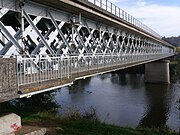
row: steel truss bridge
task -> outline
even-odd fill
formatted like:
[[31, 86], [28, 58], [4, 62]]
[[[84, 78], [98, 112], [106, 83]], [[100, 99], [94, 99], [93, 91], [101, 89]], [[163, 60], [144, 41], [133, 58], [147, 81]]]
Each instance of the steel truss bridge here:
[[[166, 42], [161, 40], [161, 36], [145, 25], [130, 15], [107, 0], [24, 0], [0, 0], [0, 51], [1, 61], [0, 70], [4, 77], [1, 77], [1, 85], [3, 89], [0, 89], [0, 93], [6, 93], [1, 97], [17, 97], [17, 92], [19, 97], [31, 96], [31, 95], [57, 88], [62, 86], [71, 84], [75, 79], [83, 78], [94, 75], [121, 69], [166, 58], [174, 55], [175, 48]], [[12, 89], [17, 90], [12, 92]], [[2, 99], [7, 100], [8, 98]]]

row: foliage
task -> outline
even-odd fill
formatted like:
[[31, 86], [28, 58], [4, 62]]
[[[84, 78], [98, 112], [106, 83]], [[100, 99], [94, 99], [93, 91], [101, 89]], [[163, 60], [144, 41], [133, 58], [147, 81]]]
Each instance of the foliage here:
[[180, 48], [180, 36], [176, 37], [166, 37], [168, 38], [164, 37], [162, 39], [177, 47], [179, 46]]
[[54, 98], [54, 94], [52, 93], [45, 93], [41, 94], [35, 95], [30, 98], [18, 99], [12, 100], [8, 102], [1, 103], [0, 106], [0, 115], [5, 114], [13, 112], [22, 117], [22, 118], [30, 116], [39, 112], [42, 112], [48, 110], [52, 110], [56, 111], [59, 107], [55, 101], [53, 100]]
[[180, 47], [176, 47], [176, 52], [180, 53], [178, 52], [180, 52]]

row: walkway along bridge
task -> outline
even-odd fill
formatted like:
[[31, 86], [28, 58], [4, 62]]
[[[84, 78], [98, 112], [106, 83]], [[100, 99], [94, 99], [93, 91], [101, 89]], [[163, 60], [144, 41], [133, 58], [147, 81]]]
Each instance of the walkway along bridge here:
[[75, 80], [109, 72], [158, 60], [166, 58], [174, 55], [175, 48], [161, 39], [160, 35], [130, 15], [107, 0], [24, 0], [0, 0], [0, 60], [0, 102], [6, 101], [15, 98], [29, 97], [36, 94], [72, 84]]

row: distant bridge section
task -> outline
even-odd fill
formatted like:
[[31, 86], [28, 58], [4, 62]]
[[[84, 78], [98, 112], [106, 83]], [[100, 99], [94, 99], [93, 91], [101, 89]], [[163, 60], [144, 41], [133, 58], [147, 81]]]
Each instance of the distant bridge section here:
[[[174, 55], [175, 48], [171, 45], [161, 39], [161, 36], [145, 25], [121, 9], [106, 0], [24, 0], [0, 0], [0, 53], [1, 59], [11, 59], [16, 66], [13, 84], [9, 83], [12, 86], [16, 88], [12, 97], [4, 92], [9, 90], [9, 87], [0, 89], [0, 100], [2, 96], [3, 101], [8, 100], [17, 96], [22, 97], [28, 96], [60, 87], [62, 86], [71, 84], [74, 80], [125, 68], [158, 60], [166, 58]], [[8, 70], [10, 70], [8, 60], [5, 60], [4, 65], [7, 69], [7, 76], [10, 72]]]

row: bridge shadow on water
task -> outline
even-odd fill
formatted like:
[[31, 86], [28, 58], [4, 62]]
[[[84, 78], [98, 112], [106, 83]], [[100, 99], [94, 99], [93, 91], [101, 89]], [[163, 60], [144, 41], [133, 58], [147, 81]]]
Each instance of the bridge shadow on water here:
[[[112, 72], [111, 82], [114, 83], [118, 84], [122, 86], [130, 85], [132, 89], [137, 89], [142, 87], [142, 80], [144, 79], [144, 75], [142, 74], [131, 74], [123, 73], [119, 73], [113, 74]], [[115, 77], [116, 76], [118, 77]]]
[[141, 88], [144, 82], [143, 79], [144, 81], [144, 73], [145, 65], [140, 65], [138, 66], [129, 68], [118, 71], [112, 72], [111, 75], [111, 82], [117, 84], [121, 85], [122, 86], [127, 86], [127, 85], [131, 86], [132, 89], [137, 89]]
[[85, 87], [90, 83], [91, 79], [92, 78], [87, 78], [85, 79], [76, 81], [74, 84], [69, 87], [69, 94], [83, 93], [85, 91]]

